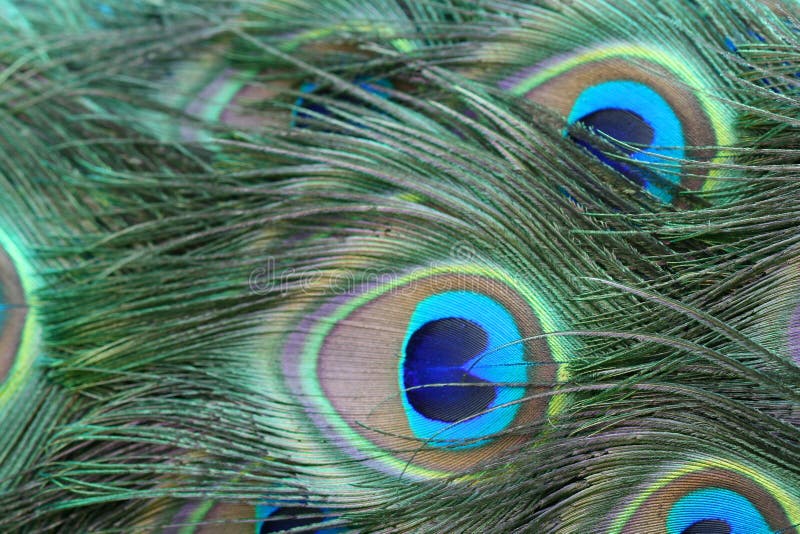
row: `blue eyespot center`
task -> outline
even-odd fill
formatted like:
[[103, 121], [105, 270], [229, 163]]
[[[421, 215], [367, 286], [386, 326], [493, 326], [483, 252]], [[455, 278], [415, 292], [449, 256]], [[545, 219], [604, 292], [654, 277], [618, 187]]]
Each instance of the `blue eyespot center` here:
[[406, 346], [406, 357], [404, 371], [404, 379], [409, 402], [417, 412], [430, 419], [449, 422], [455, 422], [478, 414], [486, 409], [496, 397], [495, 388], [489, 386], [489, 382], [471, 374], [465, 366], [476, 356], [484, 353], [488, 342], [488, 335], [478, 324], [464, 319], [452, 317], [427, 322], [413, 333]]
[[[311, 98], [300, 96], [295, 103], [295, 109], [292, 114], [292, 126], [304, 127], [303, 121], [308, 121], [320, 116], [329, 117], [334, 114], [324, 102]], [[335, 98], [341, 103], [357, 105], [364, 105], [363, 101], [353, 94], [340, 91], [333, 87], [319, 88], [318, 84], [311, 82], [306, 82], [299, 88], [302, 93], [331, 98]], [[354, 82], [359, 88], [383, 98], [388, 98], [388, 94], [380, 88], [391, 88], [392, 84], [388, 80], [380, 79], [373, 81], [367, 81], [358, 79]]]
[[[667, 534], [699, 534], [700, 532], [714, 534], [768, 534], [773, 532], [763, 516], [750, 500], [735, 491], [721, 488], [705, 488], [690, 492], [677, 501], [670, 510], [667, 517]], [[712, 526], [715, 530], [709, 530]]]
[[[630, 156], [634, 154], [632, 147], [625, 145], [643, 146], [647, 147], [651, 144], [654, 138], [653, 128], [643, 120], [641, 116], [629, 110], [609, 108], [595, 111], [575, 121], [585, 125], [612, 138], [611, 142], [625, 155]], [[586, 149], [596, 157], [625, 176], [630, 180], [646, 189], [649, 185], [648, 178], [653, 179], [644, 170], [627, 162], [609, 157], [605, 154], [601, 145], [597, 145], [590, 140], [574, 137], [570, 137], [578, 144]]]
[[477, 447], [509, 426], [518, 413], [520, 400], [524, 397], [529, 363], [525, 360], [525, 350], [518, 325], [509, 310], [501, 303], [482, 293], [463, 290], [434, 294], [422, 300], [411, 315], [400, 355], [398, 379], [403, 407], [414, 436], [435, 447]]
[[726, 521], [717, 519], [705, 519], [696, 522], [684, 529], [680, 534], [731, 534], [731, 527]]
[[640, 115], [627, 109], [605, 108], [590, 113], [580, 118], [576, 122], [582, 123], [623, 143], [636, 145], [647, 146], [652, 144], [654, 137], [654, 130]]
[[[259, 504], [256, 508], [256, 515], [260, 522], [256, 523], [256, 534], [266, 534], [308, 527], [330, 520], [325, 511], [314, 507], [296, 506], [276, 507]], [[305, 529], [298, 532], [313, 532], [319, 534], [337, 534], [341, 530], [337, 528], [325, 528], [321, 529]], [[275, 515], [275, 520], [267, 520]]]
[[630, 147], [620, 146], [622, 152], [639, 162], [650, 163], [655, 172], [647, 172], [634, 165], [603, 155], [601, 146], [594, 146], [588, 141], [577, 141], [604, 162], [663, 201], [668, 203], [672, 200], [674, 185], [680, 183], [680, 160], [685, 158], [685, 140], [681, 121], [667, 101], [654, 90], [639, 82], [622, 80], [605, 82], [585, 89], [577, 98], [567, 118], [568, 124], [580, 122], [622, 143], [634, 146]]

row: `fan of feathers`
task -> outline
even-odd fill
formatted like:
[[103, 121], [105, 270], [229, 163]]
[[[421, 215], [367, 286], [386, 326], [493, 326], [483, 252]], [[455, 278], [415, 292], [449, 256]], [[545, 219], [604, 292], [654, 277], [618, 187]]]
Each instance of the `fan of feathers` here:
[[787, 534], [800, 532], [800, 2], [743, 0], [0, 0], [0, 532], [9, 533], [528, 532], [550, 534]]

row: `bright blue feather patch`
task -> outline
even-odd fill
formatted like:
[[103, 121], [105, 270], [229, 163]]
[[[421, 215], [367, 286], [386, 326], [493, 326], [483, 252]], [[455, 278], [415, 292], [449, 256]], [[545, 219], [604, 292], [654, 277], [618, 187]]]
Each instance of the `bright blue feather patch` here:
[[[678, 184], [680, 180], [678, 163], [668, 161], [662, 158], [673, 158], [679, 160], [685, 157], [683, 129], [679, 118], [665, 99], [644, 84], [630, 81], [612, 81], [599, 84], [585, 89], [576, 100], [568, 116], [568, 124], [582, 122], [624, 143], [650, 145], [641, 148], [645, 153], [619, 147], [637, 161], [654, 164], [659, 180]], [[597, 150], [587, 146], [591, 151], [605, 162], [641, 185], [654, 196], [667, 203], [672, 200], [672, 195], [666, 187], [658, 184], [644, 172], [621, 161], [605, 157]]]
[[[282, 532], [291, 529], [306, 526], [314, 525], [320, 522], [320, 518], [328, 515], [325, 511], [316, 508], [306, 507], [299, 504], [285, 507], [278, 507], [266, 505], [257, 505], [256, 512], [255, 534], [264, 534], [276, 532]], [[342, 528], [326, 528], [312, 531], [318, 534], [338, 534], [344, 532]], [[273, 521], [264, 521], [274, 515], [299, 516], [307, 515], [312, 517], [294, 519], [289, 517], [285, 518], [277, 519]], [[323, 519], [323, 522], [330, 519]]]
[[525, 383], [527, 379], [527, 363], [519, 329], [511, 314], [504, 306], [488, 296], [470, 291], [452, 291], [430, 296], [419, 303], [413, 313], [407, 328], [399, 364], [399, 379], [403, 405], [412, 431], [417, 438], [429, 441], [429, 445], [437, 447], [468, 447], [484, 444], [479, 441], [502, 431], [514, 420], [519, 409], [518, 401], [524, 397], [525, 388], [520, 386], [505, 386], [506, 383]]
[[674, 504], [667, 517], [667, 534], [680, 534], [696, 532], [725, 532], [721, 529], [727, 524], [729, 534], [769, 534], [773, 533], [764, 518], [750, 501], [738, 493], [727, 489], [715, 488], [707, 488], [694, 491], [686, 495]]

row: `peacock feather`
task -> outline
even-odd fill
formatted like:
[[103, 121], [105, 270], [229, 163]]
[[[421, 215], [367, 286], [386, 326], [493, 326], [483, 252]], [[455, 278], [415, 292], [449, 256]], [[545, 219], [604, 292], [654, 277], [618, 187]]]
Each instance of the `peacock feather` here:
[[0, 527], [8, 532], [495, 532], [725, 534], [788, 533], [800, 530], [800, 272], [797, 111], [800, 107], [800, 12], [798, 2], [608, 1], [337, 0], [179, 1], [62, 0], [57, 2], [0, 2], [0, 68], [0, 183], [6, 201], [0, 211]]

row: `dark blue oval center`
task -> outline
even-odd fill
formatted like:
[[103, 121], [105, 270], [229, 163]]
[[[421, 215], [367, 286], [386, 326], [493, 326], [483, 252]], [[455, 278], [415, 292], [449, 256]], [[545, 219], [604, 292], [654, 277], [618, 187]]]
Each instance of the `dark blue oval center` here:
[[[293, 113], [293, 125], [300, 127], [305, 127], [308, 121], [320, 116], [329, 117], [334, 115], [323, 99], [334, 99], [343, 104], [362, 105], [366, 103], [354, 93], [349, 93], [330, 87], [319, 88], [316, 83], [306, 82], [301, 87], [300, 91], [308, 96], [302, 96], [297, 99]], [[372, 82], [356, 79], [354, 84], [366, 91], [382, 98], [388, 98], [388, 94], [380, 87], [391, 88], [392, 84], [388, 80], [380, 79]], [[374, 110], [374, 106], [367, 106]]]
[[654, 129], [638, 114], [630, 110], [615, 108], [607, 108], [597, 110], [582, 117], [576, 121], [594, 129], [622, 143], [644, 146], [649, 146], [654, 141]]
[[[633, 153], [633, 149], [622, 144], [638, 146], [649, 146], [653, 142], [655, 134], [653, 128], [639, 115], [629, 110], [613, 108], [604, 108], [585, 115], [576, 121], [608, 136], [619, 143], [613, 143], [621, 152], [629, 156]], [[603, 148], [591, 139], [580, 138], [571, 136], [574, 142], [585, 148], [596, 157], [622, 174], [635, 183], [646, 187], [648, 182], [641, 169], [626, 162], [606, 155]]]
[[703, 520], [697, 521], [684, 529], [680, 534], [731, 534], [731, 526], [726, 521], [718, 519], [705, 519]]
[[263, 522], [257, 529], [258, 534], [274, 533], [287, 531], [323, 534], [333, 534], [339, 531], [335, 528], [320, 528], [320, 524], [330, 520], [326, 515], [324, 511], [317, 508], [297, 505], [277, 508], [262, 506], [258, 512], [259, 518]]
[[488, 408], [496, 398], [496, 388], [489, 386], [489, 382], [470, 373], [465, 364], [486, 350], [488, 345], [488, 334], [479, 324], [462, 318], [448, 317], [427, 322], [417, 329], [410, 337], [406, 345], [403, 375], [408, 401], [417, 412], [427, 418], [447, 422], [457, 422], [479, 414]]

